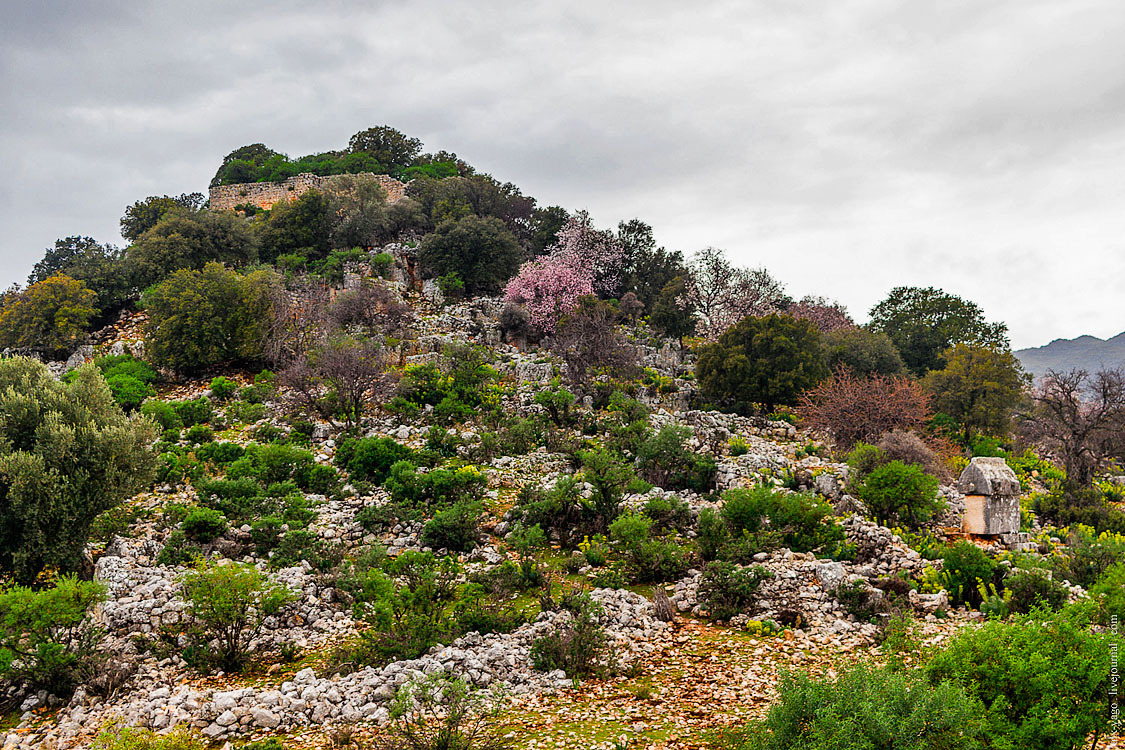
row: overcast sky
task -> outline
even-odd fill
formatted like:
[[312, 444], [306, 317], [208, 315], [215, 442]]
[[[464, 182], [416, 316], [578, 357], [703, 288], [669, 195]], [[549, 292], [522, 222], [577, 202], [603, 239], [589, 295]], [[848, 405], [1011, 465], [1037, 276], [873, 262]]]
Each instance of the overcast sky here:
[[820, 294], [841, 300], [859, 320], [895, 285], [938, 286], [979, 303], [990, 319], [1007, 321], [1015, 348], [1086, 334], [1108, 337], [1125, 330], [1125, 8], [1121, 0], [902, 1], [866, 0], [694, 2], [270, 2], [73, 2], [0, 0], [0, 255], [4, 285], [21, 280], [54, 239], [78, 233], [121, 245], [117, 222], [127, 205], [148, 195], [203, 191], [225, 153], [256, 141], [293, 156], [343, 147], [353, 132], [385, 123], [423, 140], [428, 150], [447, 149], [547, 204], [587, 209], [603, 227], [637, 216], [654, 225], [660, 243], [688, 253], [709, 245], [725, 248], [739, 264], [766, 267], [795, 295]]

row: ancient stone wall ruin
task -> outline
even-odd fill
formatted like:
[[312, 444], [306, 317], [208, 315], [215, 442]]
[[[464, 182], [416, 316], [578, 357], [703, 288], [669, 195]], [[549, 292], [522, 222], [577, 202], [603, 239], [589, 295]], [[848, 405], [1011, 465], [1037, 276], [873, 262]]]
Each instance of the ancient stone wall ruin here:
[[[278, 183], [271, 182], [245, 183], [210, 187], [210, 208], [214, 210], [234, 210], [237, 205], [250, 204], [262, 209], [270, 209], [276, 204], [286, 200], [291, 201], [310, 190], [325, 190], [337, 176], [321, 176], [306, 173], [300, 174]], [[387, 175], [377, 175], [369, 173], [359, 175], [373, 178], [386, 191], [388, 204], [405, 197], [405, 184]]]

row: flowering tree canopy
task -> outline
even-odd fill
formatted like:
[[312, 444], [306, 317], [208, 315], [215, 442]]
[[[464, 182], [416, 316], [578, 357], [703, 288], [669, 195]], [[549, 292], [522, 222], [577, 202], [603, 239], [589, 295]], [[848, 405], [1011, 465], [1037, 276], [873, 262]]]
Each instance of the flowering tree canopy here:
[[594, 229], [587, 212], [579, 212], [558, 231], [556, 243], [545, 256], [524, 263], [505, 288], [505, 299], [527, 308], [531, 324], [546, 334], [554, 332], [559, 318], [576, 307], [583, 296], [609, 293], [619, 286], [622, 260], [622, 245], [612, 233]]
[[843, 305], [837, 301], [828, 299], [822, 296], [806, 296], [786, 309], [786, 313], [795, 318], [808, 320], [816, 325], [821, 333], [828, 333], [835, 330], [854, 327], [854, 322]]
[[733, 266], [726, 258], [721, 249], [707, 248], [697, 253], [690, 264], [682, 306], [694, 308], [698, 315], [697, 334], [712, 341], [737, 322], [748, 316], [759, 317], [783, 311], [790, 302], [781, 283], [772, 277], [764, 268], [744, 269]]

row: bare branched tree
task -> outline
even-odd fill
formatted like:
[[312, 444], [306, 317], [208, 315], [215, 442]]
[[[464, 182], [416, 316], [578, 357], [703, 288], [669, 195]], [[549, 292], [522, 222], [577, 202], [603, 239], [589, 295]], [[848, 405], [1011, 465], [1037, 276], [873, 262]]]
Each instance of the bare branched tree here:
[[1112, 459], [1125, 460], [1125, 369], [1104, 369], [1091, 375], [1086, 370], [1076, 369], [1065, 372], [1049, 371], [1033, 392], [1031, 407], [1016, 416], [1022, 435], [1043, 447], [1062, 464], [1067, 474], [1068, 491], [1075, 492], [1090, 487], [1096, 475]]
[[712, 341], [745, 316], [762, 316], [781, 311], [788, 306], [791, 300], [785, 293], [783, 285], [763, 268], [753, 269], [738, 268], [729, 262], [721, 249], [707, 248], [697, 253], [690, 264], [682, 306], [694, 308], [698, 315], [697, 334]]

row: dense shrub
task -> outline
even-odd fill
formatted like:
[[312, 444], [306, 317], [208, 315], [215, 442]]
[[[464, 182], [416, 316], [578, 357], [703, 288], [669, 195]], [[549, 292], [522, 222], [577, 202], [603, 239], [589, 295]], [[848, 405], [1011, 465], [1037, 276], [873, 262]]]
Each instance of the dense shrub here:
[[227, 522], [221, 512], [208, 508], [195, 508], [189, 511], [181, 523], [181, 528], [188, 539], [202, 543], [208, 543], [220, 536], [227, 530]]
[[212, 397], [220, 401], [225, 401], [231, 398], [235, 394], [238, 389], [238, 384], [234, 381], [224, 376], [217, 376], [211, 380], [210, 387]]
[[579, 452], [578, 457], [582, 464], [582, 476], [593, 488], [591, 496], [592, 511], [602, 526], [608, 526], [618, 516], [620, 503], [629, 484], [637, 478], [631, 466], [624, 462], [619, 455], [605, 448], [596, 449]]
[[890, 748], [909, 750], [982, 750], [987, 746], [983, 740], [978, 703], [956, 684], [945, 682], [931, 686], [917, 673], [879, 669], [861, 665], [844, 670], [833, 680], [798, 674], [784, 675], [779, 686], [780, 699], [765, 718], [728, 737], [728, 748], [740, 750], [837, 750], [841, 748]]
[[728, 562], [709, 562], [704, 568], [698, 587], [698, 599], [708, 611], [712, 618], [725, 620], [746, 611], [753, 603], [755, 594], [762, 581], [771, 577], [770, 572], [761, 566], [747, 567], [740, 567]]
[[956, 604], [967, 604], [971, 606], [980, 606], [982, 598], [979, 591], [982, 584], [987, 585], [993, 581], [997, 568], [996, 562], [977, 546], [967, 541], [961, 541], [947, 549], [943, 557], [942, 579], [945, 588]]
[[143, 303], [149, 315], [145, 349], [154, 364], [184, 373], [195, 373], [222, 363], [255, 363], [263, 357], [263, 344], [276, 277], [269, 271], [255, 271], [243, 276], [216, 263], [210, 263], [201, 270], [180, 270], [144, 293]]
[[627, 514], [619, 517], [609, 527], [610, 536], [619, 546], [635, 581], [643, 583], [649, 582], [673, 580], [687, 569], [687, 559], [684, 549], [671, 540], [652, 535], [653, 520], [642, 514]]
[[1102, 625], [1111, 625], [1115, 620], [1120, 628], [1120, 623], [1125, 623], [1125, 561], [1106, 570], [1094, 585], [1089, 590], [1091, 595], [1097, 598], [1099, 610], [1099, 619]]
[[284, 587], [272, 583], [253, 566], [229, 563], [205, 565], [183, 576], [183, 596], [188, 605], [187, 612], [202, 628], [208, 650], [213, 649], [209, 660], [227, 670], [237, 670], [243, 666], [250, 655], [248, 649], [267, 618], [276, 615], [283, 606], [294, 599], [294, 594]]
[[424, 526], [421, 539], [423, 545], [436, 549], [444, 548], [456, 552], [465, 552], [471, 550], [478, 543], [481, 506], [474, 502], [458, 503], [447, 509], [437, 512], [431, 520]]
[[334, 458], [336, 465], [347, 470], [352, 480], [364, 480], [382, 484], [390, 473], [390, 469], [396, 462], [410, 459], [415, 454], [411, 449], [390, 438], [365, 438], [357, 440], [351, 438], [341, 441]]
[[0, 678], [35, 690], [45, 689], [54, 694], [62, 694], [92, 677], [96, 671], [95, 650], [100, 635], [90, 616], [90, 610], [105, 598], [105, 588], [99, 583], [82, 581], [69, 576], [58, 579], [53, 586], [37, 590], [17, 585], [0, 592]]
[[457, 220], [446, 220], [426, 237], [419, 248], [419, 260], [437, 276], [455, 273], [464, 284], [466, 294], [499, 294], [504, 283], [516, 273], [523, 254], [516, 240], [499, 219], [491, 217], [466, 216]]
[[[92, 750], [207, 750], [209, 745], [205, 738], [183, 726], [178, 727], [167, 733], [160, 733], [150, 730], [124, 726], [112, 726], [100, 733], [91, 745]], [[260, 750], [284, 750], [279, 746], [275, 748], [263, 748]], [[252, 750], [249, 745], [261, 743], [252, 743], [241, 747]]]
[[815, 325], [808, 321], [776, 314], [763, 317], [746, 317], [720, 336], [717, 342], [707, 345], [700, 350], [696, 373], [702, 397], [723, 409], [743, 414], [753, 414], [760, 404], [768, 414], [779, 404], [792, 404], [803, 391], [814, 386], [828, 374], [820, 344], [820, 335]]
[[[149, 386], [156, 378], [156, 372], [145, 363], [129, 355], [109, 355], [95, 358], [94, 364], [101, 372], [110, 388], [115, 401], [125, 409], [135, 409], [147, 398], [153, 395], [153, 389]], [[63, 379], [68, 381], [74, 377], [75, 371], [71, 370]]]
[[717, 555], [737, 555], [738, 549], [723, 549], [728, 544], [737, 545], [744, 540], [752, 542], [751, 548], [765, 548], [775, 545], [784, 546], [796, 552], [806, 552], [832, 547], [844, 539], [843, 528], [833, 522], [831, 507], [811, 495], [780, 492], [767, 487], [757, 487], [752, 489], [732, 489], [723, 493], [720, 514], [725, 530], [719, 531], [710, 517], [707, 521], [707, 544], [714, 544], [718, 533]]
[[957, 681], [968, 695], [984, 704], [980, 715], [989, 747], [1033, 748], [1039, 750], [1075, 749], [1085, 747], [1088, 737], [1106, 732], [1108, 721], [1107, 702], [1110, 650], [1107, 636], [1091, 634], [1087, 624], [1075, 612], [1052, 615], [1040, 611], [1006, 622], [992, 621], [979, 628], [962, 631], [925, 668], [931, 682]]
[[4, 438], [0, 451], [0, 569], [12, 573], [18, 582], [30, 584], [45, 567], [74, 571], [80, 563], [91, 525], [97, 516], [148, 485], [156, 459], [150, 449], [154, 434], [150, 423], [141, 416], [125, 417], [97, 369], [90, 365], [81, 368], [70, 383], [57, 382], [42, 363], [27, 358], [15, 357], [0, 360], [0, 433]]
[[690, 428], [680, 425], [666, 425], [655, 435], [646, 440], [638, 449], [638, 464], [641, 477], [656, 486], [666, 489], [691, 490], [704, 493], [713, 489], [717, 467], [714, 459], [711, 455], [696, 453], [686, 445], [692, 434]]
[[908, 465], [895, 460], [877, 467], [868, 473], [855, 493], [866, 503], [868, 509], [882, 525], [890, 525], [895, 522], [915, 528], [932, 518], [944, 506], [937, 494], [938, 480], [915, 465]]
[[231, 212], [201, 211], [196, 212], [174, 211], [166, 214], [154, 225], [141, 234], [127, 251], [127, 257], [136, 270], [138, 287], [144, 288], [180, 270], [200, 269], [209, 264], [237, 267], [247, 265], [257, 259], [256, 243], [246, 223]]
[[60, 274], [81, 282], [97, 295], [95, 302], [98, 311], [94, 325], [109, 321], [132, 300], [136, 293], [133, 270], [124, 260], [123, 251], [109, 244], [100, 244], [90, 237], [73, 236], [56, 240], [54, 248], [48, 249], [43, 257], [33, 268], [27, 282], [29, 286]]
[[60, 273], [33, 284], [25, 290], [13, 289], [0, 295], [0, 348], [28, 349], [53, 356], [63, 356], [82, 342], [91, 320], [97, 311], [95, 304], [96, 295], [81, 282]]
[[1068, 596], [1068, 589], [1060, 583], [1053, 580], [1047, 571], [1035, 569], [1014, 571], [1004, 579], [1003, 584], [1006, 591], [1004, 596], [1011, 611], [1016, 613], [1027, 614], [1035, 608], [1045, 608], [1053, 611], [1058, 610], [1066, 604]]
[[827, 364], [832, 371], [845, 367], [858, 377], [867, 377], [873, 375], [898, 375], [904, 373], [905, 365], [901, 356], [891, 340], [886, 334], [859, 327], [844, 327], [825, 333], [822, 338]]
[[455, 469], [436, 469], [422, 473], [410, 461], [398, 461], [391, 468], [390, 475], [384, 483], [394, 502], [417, 507], [441, 507], [463, 502], [479, 501], [482, 497], [487, 483], [485, 476], [476, 467], [466, 466]]

